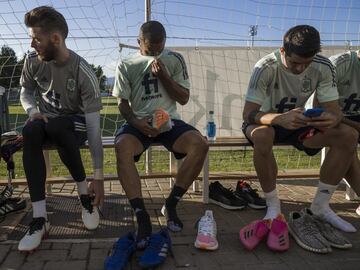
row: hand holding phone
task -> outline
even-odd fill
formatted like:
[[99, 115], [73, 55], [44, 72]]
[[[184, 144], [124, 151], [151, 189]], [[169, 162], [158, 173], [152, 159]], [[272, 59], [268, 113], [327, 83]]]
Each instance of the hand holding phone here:
[[317, 117], [321, 115], [324, 111], [324, 109], [319, 107], [318, 108], [314, 108], [308, 109], [304, 112], [304, 116], [312, 118], [313, 117]]

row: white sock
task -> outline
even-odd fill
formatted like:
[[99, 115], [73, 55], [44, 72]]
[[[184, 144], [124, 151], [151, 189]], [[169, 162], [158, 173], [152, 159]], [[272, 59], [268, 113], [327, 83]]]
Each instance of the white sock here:
[[88, 194], [88, 184], [86, 180], [80, 182], [76, 182], [77, 186], [77, 190], [80, 197], [80, 195]]
[[33, 216], [34, 218], [43, 217], [47, 220], [46, 204], [46, 200], [42, 200], [40, 201], [32, 202], [33, 214]]
[[319, 182], [318, 188], [315, 196], [310, 208], [312, 212], [316, 215], [320, 216], [335, 227], [345, 232], [356, 232], [356, 228], [353, 225], [339, 217], [329, 206], [329, 202], [333, 194], [337, 188], [337, 185], [332, 185], [326, 184], [320, 181]]
[[264, 218], [262, 219], [275, 219], [281, 212], [280, 200], [279, 199], [277, 194], [277, 190], [276, 189], [268, 193], [264, 193], [265, 198], [266, 200], [267, 208], [267, 212]]

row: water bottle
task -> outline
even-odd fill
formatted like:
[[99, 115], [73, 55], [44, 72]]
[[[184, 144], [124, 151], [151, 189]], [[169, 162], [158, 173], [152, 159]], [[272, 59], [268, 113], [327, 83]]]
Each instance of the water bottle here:
[[208, 118], [208, 120], [206, 128], [207, 133], [207, 137], [209, 141], [215, 141], [216, 137], [216, 125], [214, 121], [214, 111], [209, 111]]

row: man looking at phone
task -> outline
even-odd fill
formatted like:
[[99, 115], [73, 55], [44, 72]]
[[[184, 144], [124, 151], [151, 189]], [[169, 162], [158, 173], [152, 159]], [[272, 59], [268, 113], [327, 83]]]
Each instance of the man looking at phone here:
[[[350, 51], [332, 56], [330, 59], [335, 67], [336, 69], [336, 79], [339, 96], [339, 104], [344, 114], [343, 123], [353, 127], [360, 133], [360, 75], [360, 50], [356, 51]], [[360, 172], [360, 163], [356, 152], [353, 157], [351, 165], [345, 175], [345, 178], [350, 185], [354, 190], [359, 197], [360, 195], [360, 182], [358, 181]], [[360, 205], [356, 211], [360, 216]]]
[[[281, 212], [280, 201], [278, 197], [276, 188], [277, 164], [272, 150], [274, 143], [288, 143], [310, 155], [314, 155], [324, 147], [329, 147], [330, 149], [320, 170], [320, 182], [314, 199], [311, 206], [313, 213], [322, 217], [334, 226], [344, 231], [351, 232], [357, 231], [351, 224], [337, 216], [329, 206], [329, 201], [338, 184], [347, 171], [349, 167], [356, 148], [357, 136], [355, 129], [341, 123], [343, 116], [338, 104], [338, 95], [336, 85], [334, 67], [328, 59], [318, 54], [321, 50], [319, 33], [314, 27], [307, 25], [299, 25], [287, 30], [283, 40], [283, 47], [261, 59], [255, 65], [248, 88], [243, 114], [243, 132], [254, 147], [254, 165], [267, 202], [268, 209], [264, 219], [275, 219]], [[318, 117], [305, 117], [303, 108], [307, 100], [315, 90], [317, 98], [324, 110]]]

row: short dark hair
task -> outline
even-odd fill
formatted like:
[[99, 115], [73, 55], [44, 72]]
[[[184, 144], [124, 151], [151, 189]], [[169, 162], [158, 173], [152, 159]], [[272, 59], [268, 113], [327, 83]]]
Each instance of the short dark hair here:
[[164, 27], [160, 22], [156, 21], [150, 21], [143, 23], [140, 29], [139, 38], [141, 38], [150, 42], [151, 43], [158, 43], [163, 42], [166, 37], [166, 32]]
[[46, 32], [59, 31], [65, 40], [68, 34], [68, 26], [65, 19], [63, 15], [50, 6], [41, 6], [31, 10], [25, 14], [24, 20], [26, 27], [39, 27]]
[[299, 25], [289, 29], [284, 36], [283, 42], [283, 46], [287, 55], [291, 56], [292, 52], [302, 57], [311, 57], [320, 52], [321, 50], [320, 35], [318, 31], [313, 27], [309, 25]]

